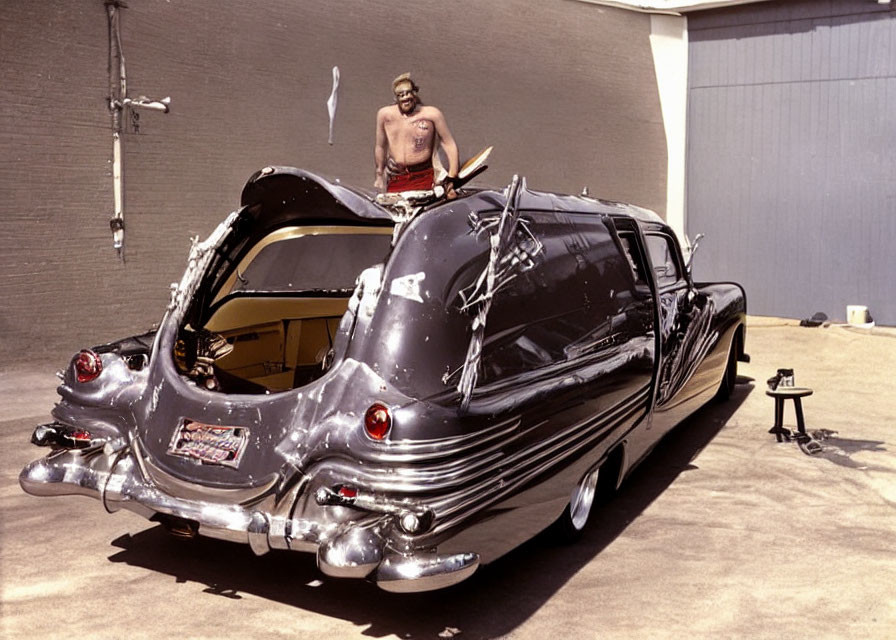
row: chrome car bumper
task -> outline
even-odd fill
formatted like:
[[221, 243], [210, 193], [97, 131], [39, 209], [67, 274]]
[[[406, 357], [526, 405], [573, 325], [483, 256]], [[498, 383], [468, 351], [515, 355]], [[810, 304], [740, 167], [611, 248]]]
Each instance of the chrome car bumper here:
[[114, 451], [108, 446], [77, 450], [58, 450], [27, 465], [19, 476], [20, 486], [34, 496], [85, 495], [98, 499], [110, 514], [123, 508], [167, 525], [178, 522], [180, 534], [195, 534], [247, 544], [260, 556], [272, 549], [286, 549], [317, 553], [317, 565], [324, 574], [334, 577], [369, 578], [385, 591], [414, 592], [444, 588], [468, 578], [479, 567], [479, 556], [473, 552], [447, 555], [416, 551], [400, 554], [388, 549], [375, 524], [364, 525], [353, 522], [329, 522], [291, 517], [292, 508], [276, 509], [273, 490], [278, 478], [274, 477], [259, 487], [248, 489], [216, 489], [194, 485], [168, 476], [144, 458], [137, 442]]

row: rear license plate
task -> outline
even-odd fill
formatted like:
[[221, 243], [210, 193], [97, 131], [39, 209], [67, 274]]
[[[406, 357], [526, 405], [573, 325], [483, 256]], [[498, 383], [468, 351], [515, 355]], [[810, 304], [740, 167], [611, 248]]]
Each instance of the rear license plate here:
[[173, 434], [167, 453], [195, 460], [202, 463], [237, 468], [248, 444], [249, 430], [245, 427], [210, 425], [187, 419], [184, 419]]

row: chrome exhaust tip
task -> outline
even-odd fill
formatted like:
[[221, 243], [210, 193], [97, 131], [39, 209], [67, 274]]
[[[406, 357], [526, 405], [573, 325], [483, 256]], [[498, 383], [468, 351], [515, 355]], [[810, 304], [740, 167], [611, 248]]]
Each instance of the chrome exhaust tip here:
[[150, 519], [153, 521], [159, 522], [166, 530], [172, 536], [184, 539], [192, 539], [197, 537], [199, 528], [198, 522], [166, 514], [157, 514]]

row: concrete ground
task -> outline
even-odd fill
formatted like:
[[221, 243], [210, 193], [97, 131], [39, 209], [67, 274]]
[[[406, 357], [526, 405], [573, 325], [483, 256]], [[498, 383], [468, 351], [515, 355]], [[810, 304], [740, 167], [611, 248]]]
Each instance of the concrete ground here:
[[[316, 571], [313, 555], [277, 552], [256, 558], [247, 547], [213, 540], [178, 541], [154, 524], [126, 511], [108, 515], [97, 501], [83, 497], [37, 498], [24, 494], [16, 482], [20, 468], [43, 451], [27, 443], [35, 423], [46, 420], [55, 395], [54, 362], [0, 372], [0, 634], [4, 638], [441, 638], [852, 638], [895, 638], [896, 626], [896, 331], [843, 327], [801, 328], [791, 321], [751, 317], [746, 341], [753, 362], [741, 365], [738, 386], [730, 403], [703, 408], [668, 437], [634, 474], [613, 501], [596, 513], [583, 539], [573, 546], [558, 546], [543, 537], [530, 542], [455, 587], [436, 593], [390, 595], [365, 582], [327, 579]], [[774, 404], [764, 393], [765, 381], [779, 367], [794, 367], [797, 385], [811, 386], [816, 393], [803, 402], [809, 428], [836, 431], [818, 455], [806, 455], [793, 443], [777, 444], [770, 434]], [[793, 426], [791, 405], [784, 417]]]

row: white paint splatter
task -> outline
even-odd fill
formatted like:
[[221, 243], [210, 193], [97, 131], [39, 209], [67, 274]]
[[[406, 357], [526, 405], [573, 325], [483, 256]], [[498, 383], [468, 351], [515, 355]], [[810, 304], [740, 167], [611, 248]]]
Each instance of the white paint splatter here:
[[419, 272], [415, 274], [411, 274], [393, 279], [390, 286], [390, 294], [394, 296], [402, 297], [416, 302], [423, 303], [420, 286], [421, 282], [425, 279], [425, 272]]
[[329, 125], [328, 144], [332, 145], [333, 143], [334, 120], [338, 103], [338, 89], [340, 78], [340, 72], [338, 66], [334, 66], [332, 70], [333, 80], [333, 84], [331, 93], [327, 101], [327, 105], [329, 116]]

